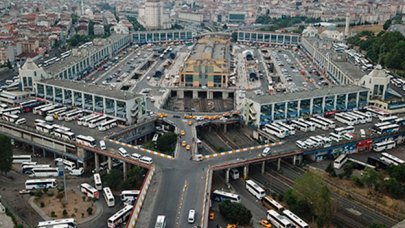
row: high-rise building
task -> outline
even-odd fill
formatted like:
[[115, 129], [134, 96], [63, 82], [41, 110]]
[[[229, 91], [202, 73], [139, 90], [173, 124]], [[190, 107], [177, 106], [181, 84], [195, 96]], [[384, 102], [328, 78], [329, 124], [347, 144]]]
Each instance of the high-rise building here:
[[163, 4], [160, 0], [146, 0], [144, 6], [140, 8], [139, 13], [139, 21], [147, 30], [166, 29], [170, 28], [171, 25], [169, 19], [169, 14], [164, 11]]

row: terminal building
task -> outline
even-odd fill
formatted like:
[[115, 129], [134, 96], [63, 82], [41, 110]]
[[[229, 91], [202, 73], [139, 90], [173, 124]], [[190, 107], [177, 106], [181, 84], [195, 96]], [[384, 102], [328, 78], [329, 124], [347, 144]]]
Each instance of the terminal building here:
[[228, 86], [229, 69], [230, 49], [230, 38], [226, 35], [207, 35], [209, 36], [204, 36], [197, 41], [190, 55], [186, 60], [183, 67], [180, 71], [180, 81], [179, 85], [182, 87], [190, 87], [227, 88]]
[[133, 32], [132, 35], [132, 42], [135, 43], [141, 44], [159, 42], [180, 41], [192, 41], [194, 36], [193, 32], [188, 30], [162, 30], [160, 31], [141, 31]]
[[35, 82], [39, 81], [42, 79], [56, 78], [74, 80], [80, 79], [95, 69], [109, 59], [111, 59], [120, 51], [129, 45], [131, 40], [129, 35], [119, 35], [115, 34], [106, 39], [96, 39], [92, 42], [89, 42], [68, 52], [64, 56], [63, 53], [60, 57], [56, 57], [51, 61], [46, 60], [38, 65], [29, 58], [19, 71], [19, 76], [21, 80], [23, 90], [33, 90]]
[[301, 35], [299, 34], [289, 34], [277, 33], [267, 32], [247, 31], [238, 31], [237, 34], [237, 41], [242, 42], [248, 42], [259, 43], [275, 45], [291, 45], [295, 46], [300, 44], [300, 39]]
[[322, 115], [331, 112], [358, 109], [362, 108], [368, 104], [368, 94], [369, 90], [367, 88], [351, 85], [349, 86], [337, 86], [309, 91], [305, 91], [292, 93], [283, 94], [257, 96], [250, 98], [246, 98], [243, 113], [245, 124], [255, 127], [258, 127], [273, 121], [280, 121], [284, 120], [308, 117], [315, 114], [320, 114]]
[[146, 114], [146, 97], [134, 93], [121, 91], [108, 87], [86, 83], [68, 80], [54, 79], [45, 79], [36, 83], [35, 96], [67, 106], [79, 108], [87, 111], [103, 113], [120, 121], [126, 124], [131, 124], [136, 123]]

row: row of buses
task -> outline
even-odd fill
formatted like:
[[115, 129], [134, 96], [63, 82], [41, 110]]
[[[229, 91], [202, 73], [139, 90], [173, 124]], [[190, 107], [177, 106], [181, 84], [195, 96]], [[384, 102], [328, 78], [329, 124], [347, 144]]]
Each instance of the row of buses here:
[[352, 112], [346, 112], [336, 113], [335, 115], [335, 119], [340, 122], [348, 125], [351, 126], [359, 124], [364, 124], [368, 122], [372, 122], [372, 114], [368, 112], [354, 111]]
[[95, 128], [97, 127], [99, 131], [105, 131], [109, 129], [111, 129], [117, 126], [117, 120], [115, 119], [111, 119], [104, 115], [94, 113], [82, 117], [78, 119], [77, 124], [83, 126], [85, 126], [91, 128]]

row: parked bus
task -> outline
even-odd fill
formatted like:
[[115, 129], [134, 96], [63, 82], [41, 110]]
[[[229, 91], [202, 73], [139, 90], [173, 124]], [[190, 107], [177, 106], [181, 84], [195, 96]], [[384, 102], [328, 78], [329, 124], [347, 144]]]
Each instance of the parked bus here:
[[74, 162], [61, 158], [57, 158], [54, 160], [55, 166], [58, 166], [60, 162], [62, 162], [65, 169], [71, 171], [75, 169], [76, 169], [76, 164]]
[[138, 197], [140, 193], [140, 191], [138, 190], [123, 190], [120, 195], [121, 201], [125, 203], [132, 204], [135, 202]]
[[81, 110], [76, 110], [76, 111], [66, 114], [64, 118], [66, 122], [67, 121], [71, 121], [76, 119], [82, 116], [84, 112]]
[[159, 134], [154, 134], [153, 139], [152, 137], [152, 141], [156, 146], [157, 141], [159, 137]]
[[23, 165], [21, 169], [21, 172], [24, 174], [32, 174], [32, 169], [35, 168], [50, 168], [50, 165], [48, 164], [37, 164], [35, 165]]
[[356, 114], [357, 113], [349, 112], [345, 112], [347, 113], [342, 113], [345, 115], [350, 117], [354, 117], [356, 120], [358, 124], [365, 124], [367, 122], [367, 118], [365, 116]]
[[299, 129], [300, 130], [304, 132], [306, 132], [310, 130], [310, 126], [299, 120], [293, 120], [291, 121], [294, 127]]
[[99, 118], [103, 115], [97, 114], [88, 118], [83, 121], [82, 120], [82, 125], [87, 127], [88, 125], [89, 127], [89, 123], [94, 120]]
[[317, 118], [313, 117], [309, 119], [314, 123], [317, 128], [324, 130], [328, 130], [329, 128], [329, 124]]
[[69, 109], [65, 110], [65, 111], [58, 114], [58, 120], [65, 120], [66, 115], [70, 113], [74, 112], [78, 109]]
[[293, 222], [296, 228], [309, 228], [309, 225], [304, 221], [289, 210], [284, 210], [283, 213], [283, 215], [287, 217], [291, 222]]
[[39, 222], [37, 227], [40, 228], [76, 228], [77, 226], [75, 220], [72, 218], [68, 218], [66, 219], [62, 219], [45, 221]]
[[370, 129], [375, 132], [381, 127], [391, 125], [391, 123], [389, 122], [382, 122], [378, 123], [374, 124], [374, 126]]
[[275, 122], [274, 124], [278, 125], [279, 126], [283, 127], [288, 130], [290, 136], [291, 135], [295, 135], [296, 132], [294, 127], [285, 123], [281, 122]]
[[78, 135], [76, 138], [76, 141], [77, 143], [85, 145], [85, 146], [94, 147], [96, 146], [96, 141], [93, 137], [89, 136]]
[[26, 190], [30, 190], [43, 189], [56, 188], [57, 184], [56, 183], [56, 179], [30, 179], [25, 181], [25, 188]]
[[161, 215], [157, 216], [157, 217], [155, 225], [155, 228], [165, 228], [166, 226], [166, 217], [162, 215]]
[[285, 130], [278, 127], [274, 125], [266, 124], [264, 130], [265, 131], [270, 134], [275, 136], [279, 138], [285, 138], [287, 135], [287, 131], [285, 131]]
[[287, 217], [281, 215], [277, 212], [274, 210], [268, 210], [266, 216], [268, 220], [269, 220], [271, 224], [278, 228], [291, 228], [293, 227], [290, 220], [286, 218]]
[[12, 163], [15, 164], [20, 164], [24, 162], [31, 162], [32, 160], [32, 159], [31, 155], [13, 155], [12, 158]]
[[31, 101], [21, 102], [19, 105], [23, 110], [24, 113], [31, 112], [33, 109], [34, 108], [44, 104], [45, 103], [44, 101], [36, 100], [29, 100]]
[[101, 190], [103, 189], [102, 184], [101, 178], [99, 173], [95, 173], [93, 176], [94, 178], [95, 187], [97, 190]]
[[19, 116], [12, 114], [11, 114], [6, 113], [2, 114], [2, 119], [8, 122], [15, 123], [19, 118]]
[[84, 124], [88, 119], [95, 118], [96, 118], [100, 115], [98, 114], [89, 114], [91, 115], [87, 115], [80, 118], [79, 119], [77, 122], [78, 125], [84, 125]]
[[239, 195], [222, 191], [218, 190], [214, 190], [212, 194], [212, 199], [215, 201], [222, 202], [220, 201], [230, 200], [232, 202], [240, 203], [241, 199]]
[[67, 127], [55, 124], [52, 124], [53, 128], [55, 129], [59, 129], [65, 131], [71, 131], [71, 129]]
[[53, 126], [49, 125], [45, 123], [39, 123], [37, 124], [36, 125], [36, 130], [43, 133], [51, 134], [53, 130]]
[[355, 129], [354, 128], [353, 126], [347, 126], [345, 127], [335, 128], [335, 133], [338, 134], [343, 135], [341, 134], [349, 133], [353, 133]]
[[359, 111], [353, 111], [354, 114], [355, 112], [355, 114], [363, 116], [366, 120], [366, 122], [372, 122], [372, 115], [370, 113], [366, 113]]
[[14, 108], [9, 108], [1, 110], [0, 113], [0, 114], [4, 115], [5, 114], [11, 114], [16, 115], [21, 113], [22, 112], [22, 108], [20, 107], [12, 107]]
[[285, 208], [279, 203], [275, 200], [273, 199], [269, 196], [264, 196], [266, 197], [263, 197], [261, 201], [264, 207], [266, 207], [268, 209], [275, 209], [280, 212]]
[[352, 116], [345, 115], [342, 113], [336, 113], [335, 115], [335, 119], [340, 122], [348, 125], [352, 126], [356, 124], [358, 124], [358, 122], [356, 118], [354, 117], [350, 117]]
[[373, 146], [373, 150], [376, 152], [380, 152], [391, 149], [395, 147], [396, 147], [396, 142], [392, 140], [386, 140], [388, 141], [384, 141], [376, 143]]
[[33, 109], [33, 114], [39, 114], [41, 109], [52, 106], [54, 105], [50, 103], [47, 104], [41, 105], [34, 108]]
[[51, 106], [47, 106], [39, 110], [37, 113], [42, 116], [46, 116], [47, 113], [52, 110], [56, 109], [60, 107], [59, 105], [49, 105]]
[[369, 156], [367, 159], [367, 163], [374, 166], [378, 169], [387, 169], [390, 164], [385, 161], [384, 161], [379, 158], [373, 156]]
[[75, 134], [73, 132], [61, 130], [62, 129], [54, 129], [52, 132], [53, 135], [57, 137], [59, 137], [63, 139], [71, 141], [75, 139]]
[[301, 119], [299, 120], [301, 121], [308, 125], [309, 126], [309, 130], [311, 131], [315, 131], [316, 128], [315, 123], [311, 122], [312, 121], [308, 121]]
[[108, 219], [107, 223], [108, 227], [109, 228], [121, 227], [121, 223], [122, 224], [126, 223], [131, 213], [133, 206], [131, 205], [126, 205], [125, 207], [117, 212], [112, 216]]
[[395, 120], [394, 123], [400, 125], [400, 126], [404, 126], [405, 124], [405, 118], [399, 118]]
[[389, 122], [394, 123], [397, 118], [398, 120], [398, 116], [380, 116], [377, 118], [381, 121], [379, 122]]
[[370, 107], [365, 107], [366, 112], [370, 113], [372, 116], [377, 118], [381, 116], [381, 117], [385, 117], [389, 116], [389, 113], [382, 111], [380, 111]]
[[32, 169], [32, 173], [28, 176], [33, 177], [55, 177], [59, 176], [58, 168], [49, 167], [45, 168], [35, 167]]
[[59, 114], [67, 110], [69, 108], [65, 107], [57, 107], [57, 108], [49, 110], [45, 112], [45, 116]]
[[258, 199], [261, 200], [265, 195], [265, 190], [259, 186], [259, 185], [252, 180], [246, 180], [246, 189], [253, 195]]
[[334, 160], [333, 167], [336, 169], [340, 169], [348, 160], [348, 156], [346, 154], [342, 154], [340, 155]]
[[117, 119], [113, 119], [109, 120], [98, 125], [99, 132], [100, 131], [105, 131], [109, 129], [111, 129], [117, 126]]
[[106, 120], [107, 118], [107, 116], [103, 115], [96, 119], [94, 119], [88, 122], [88, 127], [91, 128], [96, 128], [98, 124], [99, 124]]
[[113, 194], [112, 193], [110, 188], [109, 187], [105, 187], [104, 186], [103, 191], [104, 198], [108, 207], [114, 207], [115, 205], [115, 199]]
[[82, 183], [80, 186], [80, 189], [82, 193], [84, 193], [87, 197], [95, 199], [99, 199], [99, 192], [95, 188], [90, 185], [86, 183]]
[[239, 169], [234, 168], [229, 170], [231, 171], [229, 172], [231, 177], [232, 177], [233, 180], [236, 180], [240, 178], [240, 174], [238, 170]]
[[334, 133], [330, 133], [329, 135], [329, 139], [330, 139], [336, 142], [340, 142], [342, 140], [342, 136], [339, 134]]
[[377, 128], [376, 132], [377, 134], [381, 134], [397, 132], [399, 131], [400, 126], [396, 124], [392, 124], [383, 126]]
[[382, 153], [381, 156], [381, 160], [387, 162], [389, 164], [397, 166], [399, 165], [403, 165], [405, 162], [401, 159], [397, 157], [387, 153]]
[[336, 126], [335, 122], [331, 120], [321, 116], [318, 115], [314, 117], [320, 120], [329, 124], [329, 128], [333, 129], [333, 128], [337, 127]]

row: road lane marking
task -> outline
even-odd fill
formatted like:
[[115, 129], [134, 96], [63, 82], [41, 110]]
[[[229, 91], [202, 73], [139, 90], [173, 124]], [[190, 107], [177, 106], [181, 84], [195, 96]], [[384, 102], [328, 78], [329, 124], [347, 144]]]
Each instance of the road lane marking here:
[[187, 188], [188, 188], [188, 183], [186, 179], [184, 185], [180, 196], [178, 208], [176, 218], [176, 227], [179, 228], [180, 228], [180, 222], [181, 210], [183, 206], [185, 193]]

